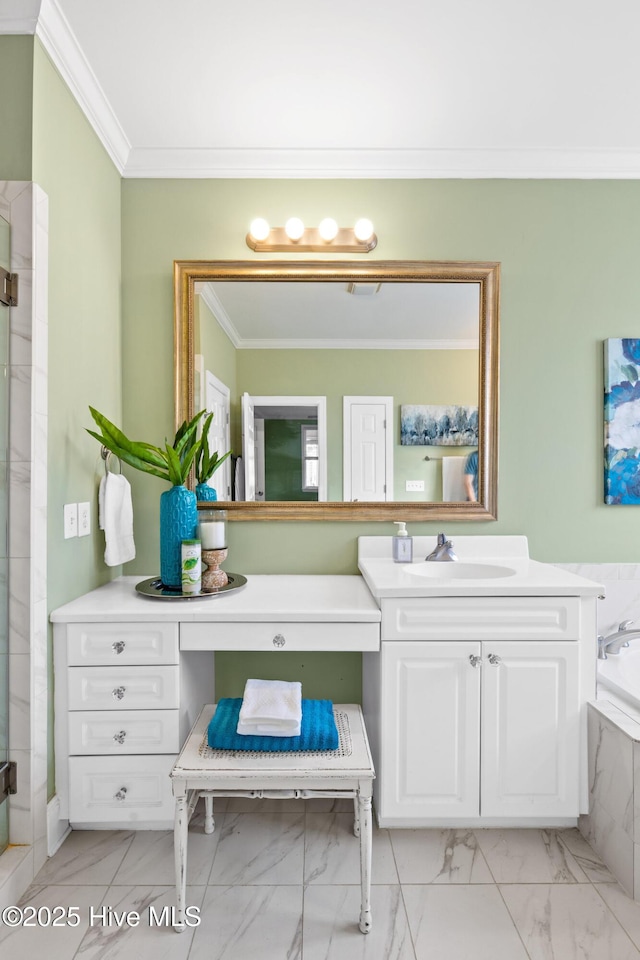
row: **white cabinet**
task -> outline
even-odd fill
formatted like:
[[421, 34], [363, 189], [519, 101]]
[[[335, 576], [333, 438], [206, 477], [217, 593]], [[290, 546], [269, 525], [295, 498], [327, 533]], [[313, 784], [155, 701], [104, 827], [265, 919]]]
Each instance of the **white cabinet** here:
[[[137, 577], [121, 577], [52, 612], [54, 627], [56, 789], [60, 822], [55, 833], [62, 836], [68, 820], [74, 828], [164, 829], [173, 826], [173, 802], [169, 771], [203, 706], [215, 701], [215, 651], [271, 651], [275, 662], [289, 651], [378, 651], [380, 647], [380, 610], [360, 576], [263, 575], [250, 577], [241, 591], [184, 602], [154, 602], [136, 593]], [[250, 656], [247, 660], [247, 676], [253, 675]]]
[[175, 622], [100, 622], [55, 623], [56, 715], [56, 785], [61, 815], [77, 828], [115, 828], [125, 823], [141, 828], [165, 828], [172, 824], [173, 804], [169, 772], [193, 719], [193, 710], [213, 693], [213, 659], [201, 653], [191, 653], [186, 660], [179, 655], [179, 624]]
[[365, 712], [376, 768], [375, 803], [380, 826], [424, 826], [458, 822], [476, 825], [564, 822], [578, 818], [581, 795], [581, 704], [584, 700], [580, 600], [572, 597], [528, 598], [479, 598], [382, 599], [382, 652], [364, 656], [363, 681]]

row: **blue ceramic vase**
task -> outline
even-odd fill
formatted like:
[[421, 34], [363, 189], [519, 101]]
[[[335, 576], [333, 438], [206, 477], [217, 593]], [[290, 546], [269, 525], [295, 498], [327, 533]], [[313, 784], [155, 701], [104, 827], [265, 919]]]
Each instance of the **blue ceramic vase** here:
[[160, 499], [160, 574], [163, 586], [182, 591], [181, 564], [181, 541], [195, 538], [197, 529], [198, 517], [196, 494], [182, 485], [177, 485], [162, 493]]
[[198, 483], [196, 486], [196, 496], [198, 501], [217, 501], [217, 491], [206, 483]]

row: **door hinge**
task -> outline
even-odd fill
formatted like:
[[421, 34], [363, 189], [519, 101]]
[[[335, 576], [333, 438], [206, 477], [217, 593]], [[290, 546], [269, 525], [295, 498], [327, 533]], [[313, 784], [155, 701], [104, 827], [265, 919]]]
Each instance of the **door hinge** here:
[[18, 306], [18, 273], [10, 273], [0, 266], [0, 303], [9, 306]]
[[0, 766], [0, 802], [8, 796], [17, 793], [17, 764], [14, 762], [6, 762]]

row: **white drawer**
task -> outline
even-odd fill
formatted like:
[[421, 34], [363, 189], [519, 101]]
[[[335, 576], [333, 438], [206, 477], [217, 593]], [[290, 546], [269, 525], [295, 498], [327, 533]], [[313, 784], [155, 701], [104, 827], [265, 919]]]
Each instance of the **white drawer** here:
[[179, 707], [179, 666], [138, 666], [121, 668], [107, 667], [71, 667], [68, 671], [68, 705], [70, 710], [80, 710], [171, 709]]
[[68, 661], [69, 665], [152, 664], [178, 664], [178, 623], [98, 623], [70, 623], [67, 627], [67, 645]]
[[246, 650], [343, 651], [375, 651], [380, 649], [379, 622], [191, 622], [180, 624], [180, 650]]
[[172, 821], [174, 812], [174, 803], [169, 775], [176, 757], [163, 755], [146, 757], [143, 762], [137, 756], [119, 757], [71, 757], [69, 761], [69, 819], [71, 823], [114, 822], [135, 822]]
[[580, 602], [578, 597], [544, 597], [540, 598], [512, 597], [413, 598], [383, 599], [382, 604], [382, 639], [477, 640], [489, 639], [530, 640], [578, 640], [580, 636]]
[[68, 714], [69, 728], [69, 754], [74, 755], [112, 755], [176, 753], [180, 750], [179, 725], [179, 710], [102, 711], [77, 711]]

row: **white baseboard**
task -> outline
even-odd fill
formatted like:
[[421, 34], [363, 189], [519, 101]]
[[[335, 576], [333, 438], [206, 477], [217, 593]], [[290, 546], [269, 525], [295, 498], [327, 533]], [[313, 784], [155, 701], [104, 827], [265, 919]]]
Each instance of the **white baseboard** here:
[[69, 821], [65, 819], [60, 819], [60, 800], [56, 794], [47, 805], [47, 851], [49, 857], [53, 856], [71, 831]]

